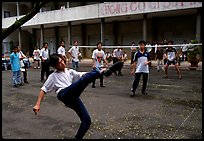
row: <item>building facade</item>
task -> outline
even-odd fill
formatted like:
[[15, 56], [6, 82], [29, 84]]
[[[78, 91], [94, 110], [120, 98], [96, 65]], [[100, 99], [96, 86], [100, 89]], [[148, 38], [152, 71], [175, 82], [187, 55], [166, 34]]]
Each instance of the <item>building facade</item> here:
[[[36, 46], [41, 49], [43, 42], [47, 42], [51, 53], [55, 53], [61, 40], [65, 41], [66, 46], [66, 50], [68, 50], [72, 44], [74, 40], [77, 40], [81, 46], [95, 46], [98, 41], [102, 41], [104, 45], [108, 46], [123, 45], [131, 45], [133, 41], [137, 44], [140, 40], [161, 42], [163, 39], [174, 40], [175, 44], [180, 44], [186, 39], [189, 43], [192, 39], [196, 39], [201, 42], [201, 32], [202, 2], [101, 2], [103, 3], [95, 2], [48, 2], [35, 16], [6, 38], [2, 41], [2, 54], [9, 54], [11, 44], [19, 44], [24, 52], [31, 55], [35, 45]], [[31, 10], [33, 3], [31, 2], [2, 2], [2, 30], [13, 24], [15, 20], [22, 17]], [[81, 48], [82, 55], [86, 58], [91, 58], [92, 48]], [[130, 54], [130, 49], [125, 49], [128, 55]]]

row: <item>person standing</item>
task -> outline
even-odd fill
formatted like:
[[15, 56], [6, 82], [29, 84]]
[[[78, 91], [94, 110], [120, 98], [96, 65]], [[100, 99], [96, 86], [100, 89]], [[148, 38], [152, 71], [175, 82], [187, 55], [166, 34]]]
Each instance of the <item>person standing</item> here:
[[[93, 64], [93, 69], [100, 68], [108, 67], [105, 53], [102, 49], [102, 44], [103, 43], [99, 42], [97, 44], [97, 49], [94, 50], [92, 54]], [[103, 75], [100, 75], [100, 87], [105, 87], [103, 84]], [[92, 84], [92, 88], [95, 88], [96, 87], [95, 84], [96, 79], [95, 78]], [[104, 64], [105, 62], [105, 66]]]
[[173, 46], [173, 41], [168, 41], [168, 45], [170, 45], [166, 50], [166, 58], [167, 60], [165, 66], [164, 65], [165, 71], [165, 78], [168, 78], [167, 72], [168, 74], [167, 70], [168, 72], [168, 66], [172, 64], [173, 64], [176, 70], [179, 77], [179, 79], [181, 79], [181, 75], [180, 71], [178, 67], [177, 60], [177, 52], [176, 48], [173, 47], [172, 44]]
[[[21, 66], [23, 68], [21, 69], [23, 73], [23, 80], [24, 80], [24, 83], [28, 83], [28, 81], [27, 81], [27, 68], [28, 66], [26, 66], [26, 64], [23, 62], [23, 59], [25, 59], [27, 57], [24, 54], [21, 50], [20, 46], [18, 46], [19, 57], [20, 61], [22, 61], [23, 66]], [[28, 65], [28, 64], [27, 65]]]
[[[123, 62], [124, 61], [123, 58], [123, 52], [121, 48], [119, 47], [115, 49], [114, 48], [113, 55], [113, 64], [119, 61]], [[123, 76], [121, 72], [123, 65], [118, 71], [118, 75], [116, 71], [116, 74], [118, 76]]]
[[[64, 59], [64, 60], [68, 60], [67, 59], [65, 52], [65, 45], [64, 41], [61, 41], [60, 43], [60, 47], [58, 48], [57, 53], [62, 55]], [[65, 63], [66, 63], [66, 62], [65, 61]]]
[[133, 65], [134, 61], [133, 63], [134, 55], [136, 52], [137, 51], [135, 46], [135, 42], [132, 42], [131, 53], [131, 65]]
[[36, 46], [33, 52], [34, 60], [34, 69], [39, 68], [40, 68], [40, 51]]
[[43, 43], [43, 47], [40, 52], [41, 64], [41, 81], [44, 81], [44, 75], [46, 72], [46, 79], [47, 79], [50, 73], [49, 66], [49, 61], [48, 63], [49, 56], [48, 43]]
[[164, 53], [163, 49], [159, 46], [158, 46], [155, 57], [155, 59], [157, 62], [157, 70], [159, 73], [160, 67], [161, 64], [161, 67], [164, 71], [163, 65], [163, 61]]
[[10, 59], [12, 74], [13, 87], [16, 87], [23, 86], [21, 76], [20, 66], [20, 62], [18, 50], [18, 46], [14, 46], [13, 49], [13, 51], [10, 55]]
[[150, 55], [145, 49], [146, 42], [144, 41], [140, 41], [139, 44], [139, 51], [136, 53], [135, 54], [133, 62], [134, 60], [134, 67], [131, 72], [133, 75], [135, 72], [135, 78], [132, 85], [131, 92], [130, 96], [133, 97], [135, 96], [135, 92], [138, 86], [140, 79], [141, 75], [143, 75], [143, 81], [142, 90], [142, 94], [146, 95], [147, 94], [146, 89], [148, 79], [149, 71], [149, 65], [151, 61], [150, 62], [151, 58], [150, 60]]
[[184, 40], [183, 45], [181, 48], [181, 52], [182, 58], [181, 56], [182, 60], [183, 61], [187, 61], [188, 57], [187, 59], [187, 53], [188, 47], [187, 42], [188, 41]]
[[79, 63], [78, 55], [79, 57], [79, 52], [78, 41], [74, 41], [74, 45], [68, 52], [72, 58], [72, 63], [73, 69], [78, 70], [79, 66], [78, 61]]

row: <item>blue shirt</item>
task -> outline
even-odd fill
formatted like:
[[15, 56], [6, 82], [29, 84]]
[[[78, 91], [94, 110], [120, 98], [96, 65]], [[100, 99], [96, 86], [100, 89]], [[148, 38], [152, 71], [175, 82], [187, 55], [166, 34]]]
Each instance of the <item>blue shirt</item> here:
[[19, 71], [20, 69], [20, 64], [19, 53], [13, 53], [15, 52], [11, 53], [10, 58], [11, 67], [12, 71]]
[[135, 73], [141, 73], [139, 72], [149, 73], [149, 65], [146, 65], [145, 63], [146, 61], [150, 61], [150, 54], [147, 52], [145, 51], [143, 54], [140, 50], [135, 53], [133, 61], [136, 62], [137, 60], [137, 65]]

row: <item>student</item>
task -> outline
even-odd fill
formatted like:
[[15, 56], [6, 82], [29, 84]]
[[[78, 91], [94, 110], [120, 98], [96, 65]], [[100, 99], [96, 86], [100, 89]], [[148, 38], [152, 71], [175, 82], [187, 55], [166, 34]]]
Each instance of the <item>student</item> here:
[[16, 87], [23, 86], [21, 76], [20, 66], [20, 62], [18, 50], [18, 46], [14, 46], [16, 47], [13, 47], [13, 51], [10, 55], [10, 60], [12, 72], [13, 73], [12, 77], [13, 83], [13, 87]]
[[[27, 67], [24, 63], [22, 67], [21, 65], [21, 70], [23, 73], [23, 77], [24, 83], [28, 83], [27, 78]], [[18, 46], [18, 50], [20, 62], [21, 60], [23, 64], [23, 59], [26, 58], [26, 57], [22, 51], [21, 50], [20, 46]]]
[[159, 46], [158, 46], [155, 57], [155, 59], [157, 62], [157, 70], [159, 73], [160, 67], [161, 64], [161, 67], [164, 71], [163, 65], [163, 61], [164, 53], [163, 49]]
[[97, 69], [90, 71], [92, 72], [78, 72], [72, 69], [70, 69], [66, 68], [66, 66], [62, 56], [58, 54], [52, 54], [50, 57], [49, 61], [50, 65], [56, 69], [52, 74], [50, 74], [48, 78], [41, 88], [36, 104], [33, 108], [34, 113], [37, 115], [40, 109], [40, 105], [44, 95], [53, 90], [55, 90], [58, 99], [63, 102], [66, 106], [72, 109], [76, 112], [79, 117], [81, 121], [81, 123], [77, 133], [75, 136], [76, 139], [82, 139], [89, 128], [91, 124], [91, 119], [88, 112], [80, 98], [79, 98], [82, 93], [89, 83], [93, 82], [93, 80], [98, 78], [101, 75], [105, 75], [106, 77], [110, 76], [113, 72], [117, 70], [118, 65], [122, 64], [119, 62], [110, 67], [109, 69], [105, 68], [101, 69], [102, 68], [95, 68]]
[[[123, 57], [123, 52], [121, 48], [122, 47], [117, 46], [119, 47], [113, 50], [113, 64], [119, 61], [120, 61], [124, 62]], [[121, 72], [123, 66], [122, 65], [121, 69], [118, 70], [118, 74], [117, 72], [115, 72], [116, 76], [123, 76]]]
[[79, 52], [78, 41], [74, 41], [74, 45], [68, 52], [72, 58], [72, 63], [73, 69], [78, 70], [79, 66], [78, 61], [79, 63], [79, 57], [78, 59], [79, 55]]
[[42, 68], [41, 66], [41, 81], [44, 81], [44, 75], [46, 72], [46, 79], [47, 79], [50, 73], [49, 69], [48, 60], [49, 56], [48, 43], [43, 43], [43, 47], [40, 52], [41, 64]]
[[[68, 59], [67, 58], [65, 52], [65, 45], [64, 41], [61, 41], [60, 43], [60, 47], [58, 48], [57, 53], [62, 55], [63, 56], [65, 61]], [[65, 63], [66, 63], [67, 62], [65, 62]]]
[[173, 64], [176, 70], [180, 80], [181, 78], [181, 76], [180, 71], [178, 67], [177, 60], [176, 62], [177, 58], [177, 53], [176, 49], [171, 45], [173, 45], [173, 41], [168, 41], [168, 45], [170, 45], [166, 50], [166, 58], [167, 60], [165, 66], [164, 65], [165, 71], [165, 78], [168, 78], [167, 72], [168, 70], [168, 66], [172, 64]]
[[39, 70], [40, 68], [40, 51], [36, 46], [33, 52], [34, 64], [34, 69], [38, 68]]
[[[105, 53], [102, 49], [102, 44], [103, 43], [99, 42], [97, 44], [97, 49], [94, 50], [92, 54], [93, 64], [93, 69], [94, 69], [98, 67], [102, 67], [100, 68], [107, 67], [108, 67]], [[100, 87], [105, 87], [103, 84], [103, 75], [102, 75], [98, 78], [100, 78]], [[95, 88], [96, 87], [95, 84], [96, 79], [93, 81], [92, 88]]]
[[140, 41], [139, 44], [139, 51], [136, 53], [135, 54], [133, 62], [134, 60], [134, 68], [133, 68], [131, 73], [134, 74], [135, 72], [135, 78], [133, 82], [130, 96], [133, 97], [135, 96], [135, 92], [138, 86], [140, 79], [141, 75], [143, 75], [143, 79], [142, 94], [146, 95], [147, 94], [146, 89], [147, 83], [149, 72], [149, 65], [151, 61], [150, 60], [150, 55], [146, 50], [145, 52], [145, 48], [146, 42], [144, 41]]

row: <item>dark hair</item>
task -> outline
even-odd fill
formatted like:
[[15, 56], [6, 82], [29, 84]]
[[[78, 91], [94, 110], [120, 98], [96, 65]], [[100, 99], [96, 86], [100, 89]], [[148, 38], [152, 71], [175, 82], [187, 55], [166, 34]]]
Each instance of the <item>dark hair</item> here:
[[98, 41], [96, 46], [98, 47], [99, 44], [103, 45], [101, 44], [103, 43], [99, 41], [99, 43]]
[[139, 41], [139, 45], [142, 44], [146, 45], [146, 42], [144, 40], [140, 40], [142, 41]]
[[55, 68], [59, 61], [59, 57], [60, 58], [64, 60], [61, 54], [54, 53], [50, 55], [49, 60], [49, 65]]
[[60, 45], [62, 42], [66, 43], [63, 41], [64, 40], [60, 41]]
[[78, 42], [76, 39], [73, 43]]
[[18, 45], [14, 46], [13, 45], [13, 50], [17, 48], [18, 50]]
[[49, 45], [48, 44], [46, 41], [44, 44], [43, 42], [43, 46], [44, 48], [45, 44]]
[[171, 39], [169, 42], [168, 40], [168, 45], [169, 43], [173, 44], [174, 43]]

